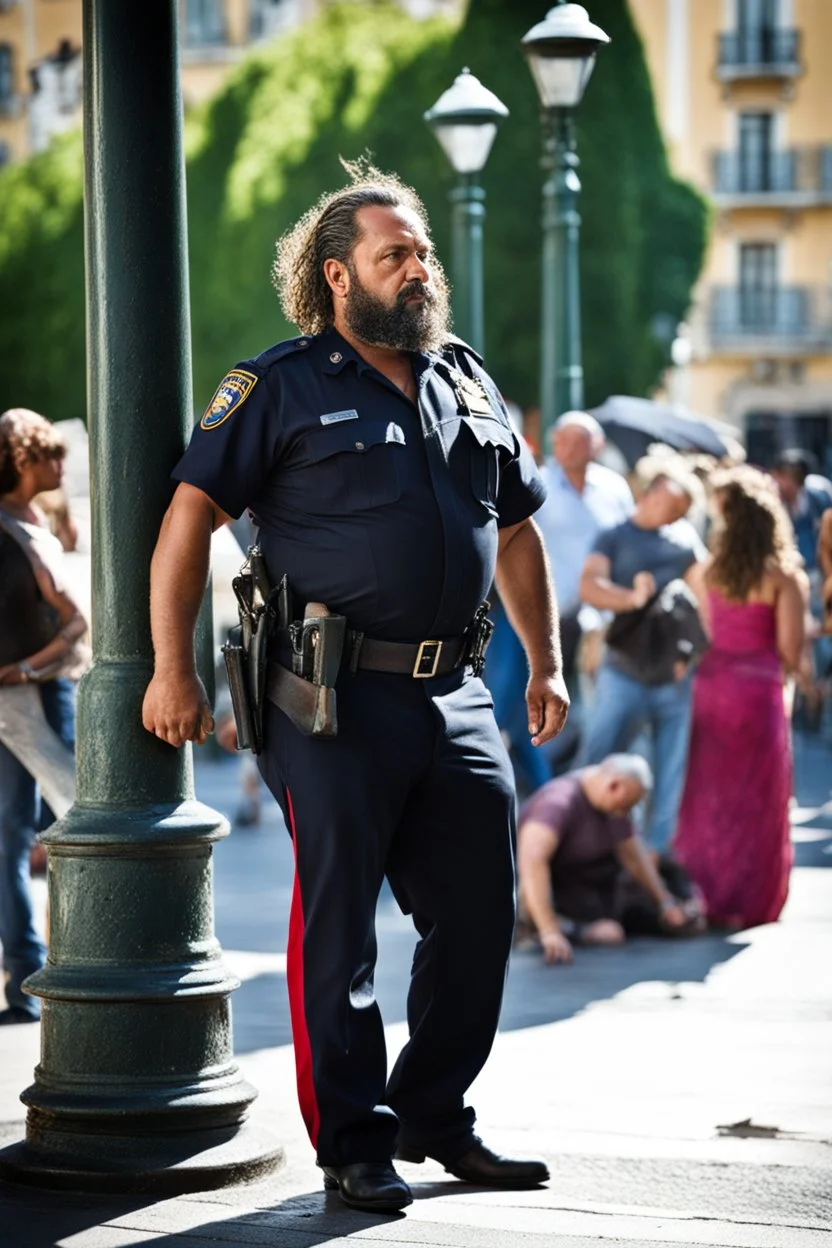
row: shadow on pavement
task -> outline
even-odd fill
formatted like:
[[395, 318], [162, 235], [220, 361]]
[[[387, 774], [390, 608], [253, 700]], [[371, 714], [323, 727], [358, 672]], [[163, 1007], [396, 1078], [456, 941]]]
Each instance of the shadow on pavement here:
[[[247, 1189], [245, 1185], [222, 1191], [165, 1199], [152, 1196], [123, 1198], [58, 1193], [0, 1182], [0, 1222], [3, 1244], [11, 1248], [55, 1248], [88, 1231], [96, 1234], [88, 1241], [109, 1248], [116, 1244], [125, 1248], [150, 1241], [161, 1248], [205, 1248], [206, 1243], [272, 1246], [289, 1242], [296, 1248], [312, 1248], [401, 1221], [403, 1214], [376, 1214], [348, 1209], [336, 1194], [309, 1192], [271, 1204], [266, 1182]], [[250, 1207], [243, 1212], [234, 1207], [244, 1202]]]

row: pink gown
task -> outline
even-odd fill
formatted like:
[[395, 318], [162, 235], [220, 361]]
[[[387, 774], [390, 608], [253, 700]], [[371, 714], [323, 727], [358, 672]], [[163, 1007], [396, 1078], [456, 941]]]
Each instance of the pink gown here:
[[792, 856], [788, 813], [792, 786], [790, 739], [784, 707], [783, 680], [777, 651], [774, 609], [763, 603], [733, 604], [711, 590], [712, 645], [700, 664], [694, 680], [692, 733], [686, 784], [672, 852], [686, 868], [704, 895], [709, 921], [716, 926], [747, 927], [777, 920], [786, 900]]

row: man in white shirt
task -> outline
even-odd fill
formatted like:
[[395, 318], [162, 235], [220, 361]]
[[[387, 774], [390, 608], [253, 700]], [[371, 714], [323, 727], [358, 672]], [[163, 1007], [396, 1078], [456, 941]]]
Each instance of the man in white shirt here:
[[575, 665], [582, 630], [578, 614], [581, 610], [580, 583], [584, 563], [600, 530], [625, 522], [633, 508], [632, 493], [623, 476], [595, 462], [604, 447], [605, 438], [601, 425], [584, 411], [568, 411], [555, 422], [551, 436], [553, 457], [547, 458], [540, 470], [549, 494], [535, 518], [542, 533], [554, 576], [560, 610], [564, 676], [571, 694], [576, 694]]

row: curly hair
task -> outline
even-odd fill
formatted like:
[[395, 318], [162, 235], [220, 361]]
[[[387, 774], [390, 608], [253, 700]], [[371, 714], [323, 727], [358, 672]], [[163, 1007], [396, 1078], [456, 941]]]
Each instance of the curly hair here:
[[364, 157], [355, 161], [340, 160], [351, 180], [349, 185], [337, 191], [324, 194], [276, 244], [276, 256], [272, 269], [272, 280], [277, 290], [284, 314], [304, 334], [318, 334], [334, 323], [334, 312], [332, 294], [323, 272], [324, 261], [331, 258], [346, 264], [361, 233], [355, 219], [359, 209], [368, 206], [405, 207], [415, 212], [428, 238], [429, 230], [425, 208], [417, 193], [394, 175], [381, 172]]
[[739, 466], [714, 474], [711, 485], [714, 495], [718, 498], [720, 515], [714, 530], [712, 545], [714, 556], [707, 579], [730, 600], [744, 601], [772, 566], [786, 573], [796, 572], [802, 564], [788, 516], [779, 498], [774, 484], [766, 474], [749, 466]]
[[67, 444], [51, 423], [36, 412], [23, 408], [14, 408], [6, 411], [0, 415], [0, 496], [16, 489], [22, 469], [44, 458], [64, 458]]

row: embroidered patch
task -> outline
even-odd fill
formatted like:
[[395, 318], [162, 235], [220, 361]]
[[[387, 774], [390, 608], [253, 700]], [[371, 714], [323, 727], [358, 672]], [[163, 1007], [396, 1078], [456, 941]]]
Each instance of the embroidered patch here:
[[320, 416], [320, 420], [323, 425], [327, 425], [360, 418], [355, 408], [346, 410], [327, 413]]
[[217, 390], [200, 423], [200, 427], [205, 430], [214, 429], [224, 422], [247, 398], [257, 381], [257, 376], [245, 370], [233, 370], [226, 375]]

